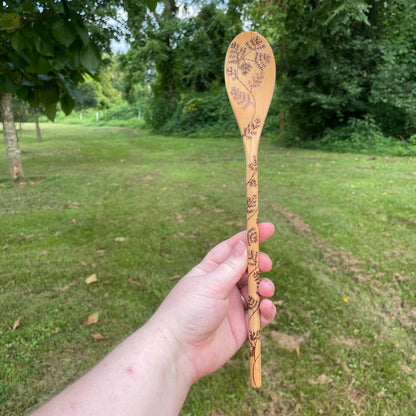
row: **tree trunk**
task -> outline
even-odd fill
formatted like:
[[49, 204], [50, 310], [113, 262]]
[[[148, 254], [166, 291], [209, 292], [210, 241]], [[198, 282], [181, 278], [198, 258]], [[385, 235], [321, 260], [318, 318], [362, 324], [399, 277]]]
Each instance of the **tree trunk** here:
[[284, 112], [280, 112], [280, 118], [279, 127], [281, 132], [283, 132], [285, 129], [285, 116]]
[[36, 127], [37, 139], [38, 142], [42, 142], [41, 130], [40, 129], [39, 123], [39, 119], [37, 111], [37, 109], [34, 109], [34, 118]]
[[21, 161], [16, 129], [14, 120], [12, 98], [11, 94], [0, 90], [0, 114], [2, 121], [8, 161], [9, 165], [9, 174], [12, 181], [23, 179], [24, 175]]

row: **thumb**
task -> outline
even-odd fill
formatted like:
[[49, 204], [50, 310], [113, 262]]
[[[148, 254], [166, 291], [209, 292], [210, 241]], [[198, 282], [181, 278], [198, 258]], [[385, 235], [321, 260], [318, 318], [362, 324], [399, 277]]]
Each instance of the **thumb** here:
[[216, 284], [222, 295], [227, 296], [233, 287], [240, 279], [247, 269], [247, 248], [245, 243], [241, 240], [237, 240], [234, 245], [228, 258], [208, 274], [207, 278], [211, 280], [212, 283]]

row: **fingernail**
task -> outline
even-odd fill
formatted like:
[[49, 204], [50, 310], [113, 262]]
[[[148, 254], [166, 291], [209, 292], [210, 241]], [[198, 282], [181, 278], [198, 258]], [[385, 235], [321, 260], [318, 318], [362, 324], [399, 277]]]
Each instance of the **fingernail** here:
[[233, 248], [232, 253], [233, 256], [238, 257], [242, 256], [246, 249], [246, 244], [244, 243], [240, 240], [239, 239]]

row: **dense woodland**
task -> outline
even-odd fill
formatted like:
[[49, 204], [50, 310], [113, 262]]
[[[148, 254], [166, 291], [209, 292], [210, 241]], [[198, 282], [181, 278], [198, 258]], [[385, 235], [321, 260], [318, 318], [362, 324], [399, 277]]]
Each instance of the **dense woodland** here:
[[[91, 1], [42, 0], [37, 2], [9, 0], [0, 2], [0, 93], [3, 122], [10, 107], [4, 99], [14, 97], [15, 118], [24, 119], [40, 111], [51, 120], [61, 119], [72, 112], [93, 108], [109, 120], [140, 118], [143, 127], [168, 135], [219, 136], [236, 135], [237, 129], [224, 87], [223, 64], [227, 48], [234, 37], [243, 30], [254, 30], [266, 37], [275, 52], [277, 71], [277, 85], [264, 134], [283, 137], [287, 144], [328, 146], [341, 149], [344, 143], [357, 149], [397, 144], [413, 147], [416, 143], [416, 103], [414, 98], [416, 78], [416, 5], [412, 0], [322, 0], [212, 1], [137, 0]], [[125, 53], [111, 48], [111, 41], [125, 39], [130, 47]]]

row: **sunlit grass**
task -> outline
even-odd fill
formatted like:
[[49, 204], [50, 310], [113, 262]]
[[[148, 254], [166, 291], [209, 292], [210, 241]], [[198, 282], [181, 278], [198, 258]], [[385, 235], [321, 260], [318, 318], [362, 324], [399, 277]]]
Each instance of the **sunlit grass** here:
[[[245, 227], [244, 151], [239, 139], [188, 139], [153, 136], [132, 129], [44, 124], [42, 128], [44, 141], [37, 144], [33, 125], [24, 125], [22, 158], [27, 180], [14, 186], [8, 182], [5, 149], [0, 148], [0, 260], [0, 414], [11, 415], [27, 413], [77, 378], [149, 317], [176, 282], [169, 278], [186, 273], [213, 245]], [[277, 284], [276, 300], [281, 300], [277, 321], [264, 332], [263, 365], [264, 385], [259, 391], [249, 388], [247, 347], [242, 349], [223, 369], [193, 386], [182, 415], [254, 415], [258, 414], [307, 415], [407, 415], [415, 413], [416, 362], [414, 332], [416, 325], [415, 277], [416, 219], [413, 202], [416, 189], [416, 159], [333, 153], [279, 148], [270, 139], [260, 142], [259, 163], [260, 185], [260, 219], [276, 224], [276, 235], [261, 247], [274, 261], [274, 270], [267, 275]], [[284, 343], [283, 334], [304, 337], [297, 350]], [[89, 326], [84, 323], [90, 314], [99, 311], [99, 323]], [[85, 278], [96, 272], [99, 282], [87, 286]], [[98, 343], [92, 336], [96, 332], [109, 338]], [[20, 324], [14, 332], [11, 327], [20, 316]]]

